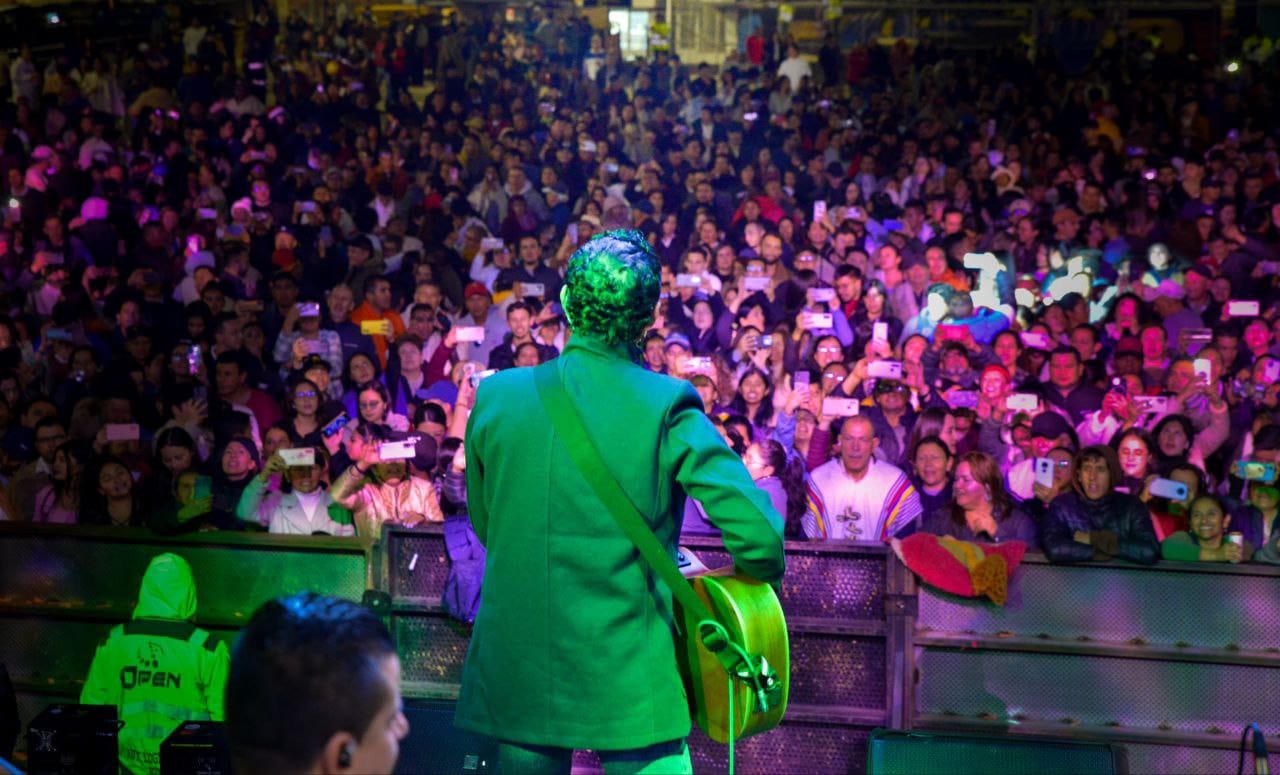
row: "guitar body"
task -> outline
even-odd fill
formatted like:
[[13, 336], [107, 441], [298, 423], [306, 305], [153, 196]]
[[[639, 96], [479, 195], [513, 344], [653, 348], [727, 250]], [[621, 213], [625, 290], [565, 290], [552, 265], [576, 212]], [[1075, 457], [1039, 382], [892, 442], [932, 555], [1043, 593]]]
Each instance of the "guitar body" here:
[[734, 681], [733, 729], [730, 728], [728, 676], [720, 660], [706, 648], [699, 636], [698, 619], [675, 600], [677, 662], [684, 682], [693, 720], [710, 739], [723, 743], [728, 742], [731, 733], [735, 740], [770, 730], [780, 723], [786, 710], [789, 687], [789, 643], [784, 614], [778, 597], [769, 585], [735, 572], [731, 566], [690, 576], [689, 580], [695, 591], [733, 640], [754, 658], [763, 657], [776, 676], [778, 685], [770, 694], [769, 708], [763, 713], [758, 711], [756, 695], [745, 681]]

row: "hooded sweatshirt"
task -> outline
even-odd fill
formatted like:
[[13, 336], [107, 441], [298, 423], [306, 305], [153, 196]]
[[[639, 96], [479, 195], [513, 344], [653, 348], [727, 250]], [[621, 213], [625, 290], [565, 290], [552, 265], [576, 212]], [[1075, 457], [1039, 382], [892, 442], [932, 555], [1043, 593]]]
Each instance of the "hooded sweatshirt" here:
[[225, 643], [211, 641], [208, 632], [189, 623], [196, 611], [196, 589], [190, 565], [180, 556], [166, 552], [152, 559], [144, 575], [132, 621], [114, 628], [97, 649], [81, 695], [81, 704], [116, 705], [124, 725], [119, 734], [120, 765], [126, 772], [159, 775], [159, 746], [181, 722], [192, 720], [223, 721], [223, 695], [229, 663], [229, 653]]

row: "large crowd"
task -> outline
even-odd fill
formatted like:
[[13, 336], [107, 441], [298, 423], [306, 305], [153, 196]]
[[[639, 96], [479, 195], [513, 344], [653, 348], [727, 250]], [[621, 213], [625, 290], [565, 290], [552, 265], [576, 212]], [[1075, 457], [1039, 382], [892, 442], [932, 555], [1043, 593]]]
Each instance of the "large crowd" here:
[[[1117, 558], [1280, 562], [1279, 360], [1280, 178], [1273, 63], [1248, 60], [1228, 68], [1133, 41], [1098, 50], [1084, 68], [1068, 70], [1049, 46], [957, 53], [928, 43], [843, 47], [830, 35], [812, 60], [782, 35], [754, 34], [719, 67], [682, 62], [664, 50], [633, 63], [574, 10], [533, 8], [518, 22], [497, 17], [438, 27], [403, 19], [384, 26], [343, 12], [317, 23], [255, 11], [240, 42], [194, 15], [122, 50], [104, 50], [82, 35], [42, 61], [25, 48], [0, 69], [0, 438], [4, 519], [145, 527], [165, 533], [213, 529], [354, 535], [466, 513], [464, 428], [479, 383], [494, 370], [533, 366], [556, 357], [571, 333], [558, 299], [567, 257], [599, 231], [639, 229], [663, 263], [664, 301], [636, 357], [645, 368], [691, 381], [711, 418], [785, 516], [788, 538], [879, 541], [923, 531], [982, 541], [1022, 540], [1058, 562]], [[684, 530], [715, 532], [690, 501]]]

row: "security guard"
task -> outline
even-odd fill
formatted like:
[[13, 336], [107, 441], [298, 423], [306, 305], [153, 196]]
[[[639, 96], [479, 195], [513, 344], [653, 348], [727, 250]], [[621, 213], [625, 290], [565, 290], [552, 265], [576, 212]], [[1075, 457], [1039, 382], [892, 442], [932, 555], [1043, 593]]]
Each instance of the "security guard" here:
[[83, 704], [116, 705], [124, 724], [119, 736], [120, 763], [125, 772], [153, 775], [160, 774], [159, 746], [184, 720], [223, 720], [223, 695], [229, 663], [229, 653], [225, 643], [211, 641], [209, 633], [189, 622], [196, 612], [196, 589], [190, 565], [180, 556], [168, 552], [154, 557], [145, 571], [132, 621], [114, 628], [98, 648], [80, 697]]

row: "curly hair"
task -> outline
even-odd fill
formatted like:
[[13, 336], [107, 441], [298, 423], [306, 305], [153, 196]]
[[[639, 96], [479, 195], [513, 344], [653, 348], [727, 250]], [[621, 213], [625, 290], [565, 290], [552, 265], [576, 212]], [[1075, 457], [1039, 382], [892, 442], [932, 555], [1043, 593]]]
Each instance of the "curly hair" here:
[[598, 338], [611, 345], [637, 344], [651, 323], [661, 288], [660, 262], [646, 239], [637, 230], [615, 230], [596, 235], [572, 255], [566, 270], [563, 301], [566, 314], [575, 332]]

